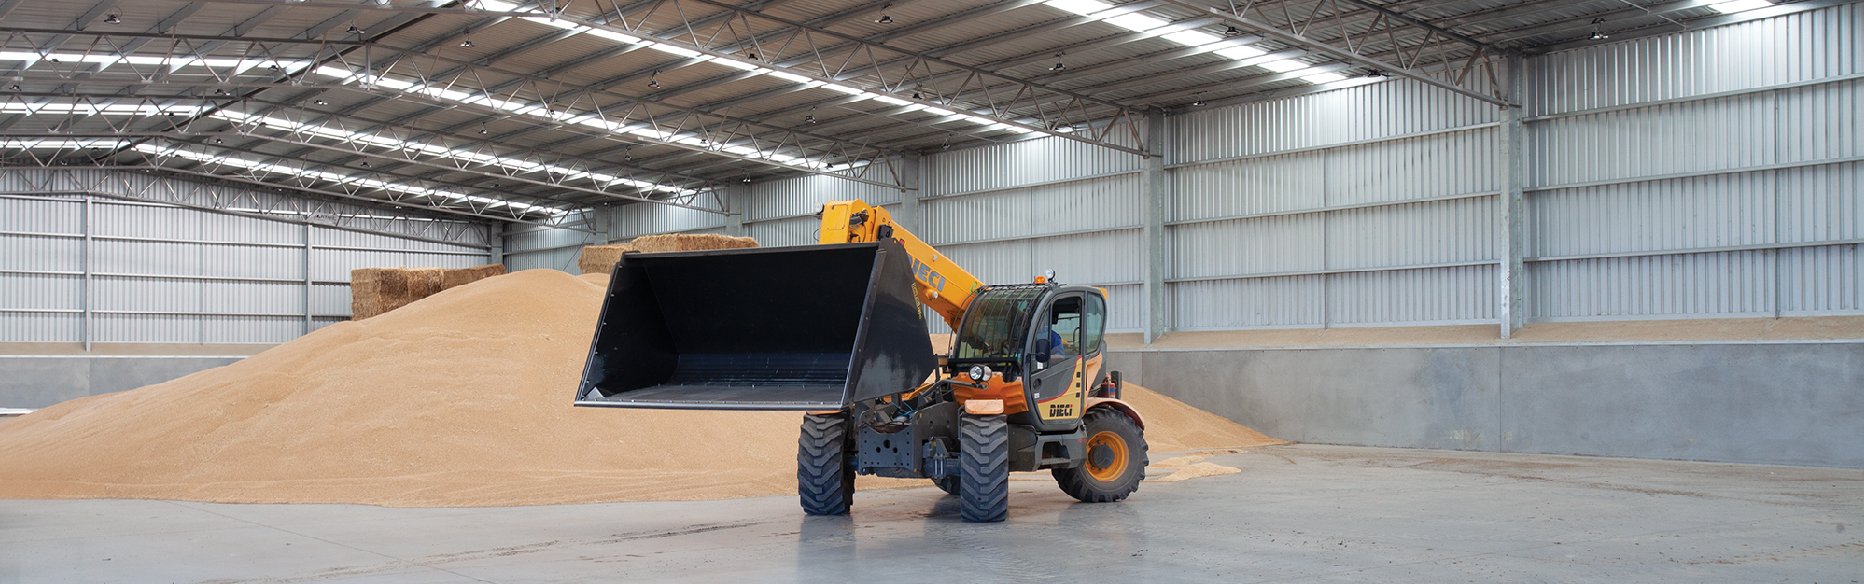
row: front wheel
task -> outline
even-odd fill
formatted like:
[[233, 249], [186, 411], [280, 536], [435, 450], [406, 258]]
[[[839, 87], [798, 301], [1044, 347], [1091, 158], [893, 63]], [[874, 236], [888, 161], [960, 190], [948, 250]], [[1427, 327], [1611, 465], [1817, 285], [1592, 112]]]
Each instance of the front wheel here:
[[1007, 421], [1004, 415], [976, 415], [964, 414], [960, 421], [958, 494], [961, 518], [967, 522], [1001, 522], [1006, 518], [1008, 501], [1009, 454]]
[[849, 446], [852, 423], [847, 413], [825, 415], [811, 414], [805, 416], [801, 427], [798, 452], [798, 490], [801, 506], [808, 515], [843, 515], [848, 513], [853, 500], [855, 471]]
[[1148, 463], [1147, 448], [1142, 429], [1131, 419], [1119, 411], [1108, 408], [1097, 408], [1088, 411], [1083, 422], [1087, 436], [1085, 460], [1079, 466], [1052, 469], [1052, 473], [1063, 491], [1083, 502], [1110, 502], [1122, 500], [1138, 489]]

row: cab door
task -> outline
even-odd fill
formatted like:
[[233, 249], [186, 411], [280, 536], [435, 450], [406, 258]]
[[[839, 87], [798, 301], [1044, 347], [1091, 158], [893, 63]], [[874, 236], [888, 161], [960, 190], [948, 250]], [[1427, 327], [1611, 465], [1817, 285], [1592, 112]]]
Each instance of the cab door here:
[[1084, 347], [1086, 296], [1079, 292], [1066, 292], [1052, 296], [1044, 307], [1036, 314], [1030, 330], [1029, 350], [1025, 352], [1026, 385], [1030, 408], [1044, 430], [1063, 430], [1073, 428], [1084, 413], [1084, 375], [1087, 371], [1084, 354], [1098, 354], [1098, 347]]

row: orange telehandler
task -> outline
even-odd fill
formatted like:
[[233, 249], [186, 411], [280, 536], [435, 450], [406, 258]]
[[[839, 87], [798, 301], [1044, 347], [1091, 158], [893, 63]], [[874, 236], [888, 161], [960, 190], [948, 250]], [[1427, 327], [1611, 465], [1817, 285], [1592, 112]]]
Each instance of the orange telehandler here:
[[[986, 285], [891, 219], [887, 210], [858, 201], [835, 201], [822, 207], [819, 245], [684, 252], [626, 254], [616, 266], [575, 402], [577, 406], [805, 411], [798, 452], [798, 489], [803, 509], [811, 515], [840, 515], [850, 511], [856, 474], [928, 479], [957, 498], [965, 521], [996, 522], [1007, 516], [1008, 472], [1050, 469], [1062, 490], [1084, 502], [1120, 501], [1138, 488], [1148, 460], [1142, 418], [1120, 398], [1120, 374], [1105, 367], [1106, 294], [1096, 287], [1060, 285], [1051, 274], [1026, 284]], [[921, 305], [941, 316], [956, 334], [949, 355], [934, 355]]]

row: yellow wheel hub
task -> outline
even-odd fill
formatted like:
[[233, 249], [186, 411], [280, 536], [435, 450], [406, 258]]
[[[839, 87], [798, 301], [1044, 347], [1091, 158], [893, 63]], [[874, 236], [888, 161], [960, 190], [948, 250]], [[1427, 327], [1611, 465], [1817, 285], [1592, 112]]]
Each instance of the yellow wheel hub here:
[[1122, 437], [1112, 431], [1101, 431], [1091, 436], [1087, 442], [1086, 470], [1094, 480], [1104, 482], [1112, 482], [1122, 476], [1129, 462], [1129, 455], [1127, 443]]

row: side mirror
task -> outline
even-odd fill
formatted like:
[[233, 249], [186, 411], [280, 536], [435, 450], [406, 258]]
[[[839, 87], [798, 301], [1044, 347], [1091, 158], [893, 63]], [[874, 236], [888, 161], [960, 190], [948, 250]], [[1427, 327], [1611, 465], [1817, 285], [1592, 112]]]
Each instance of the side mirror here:
[[1052, 347], [1050, 339], [1044, 338], [1035, 340], [1031, 356], [1036, 362], [1046, 364], [1051, 358]]

